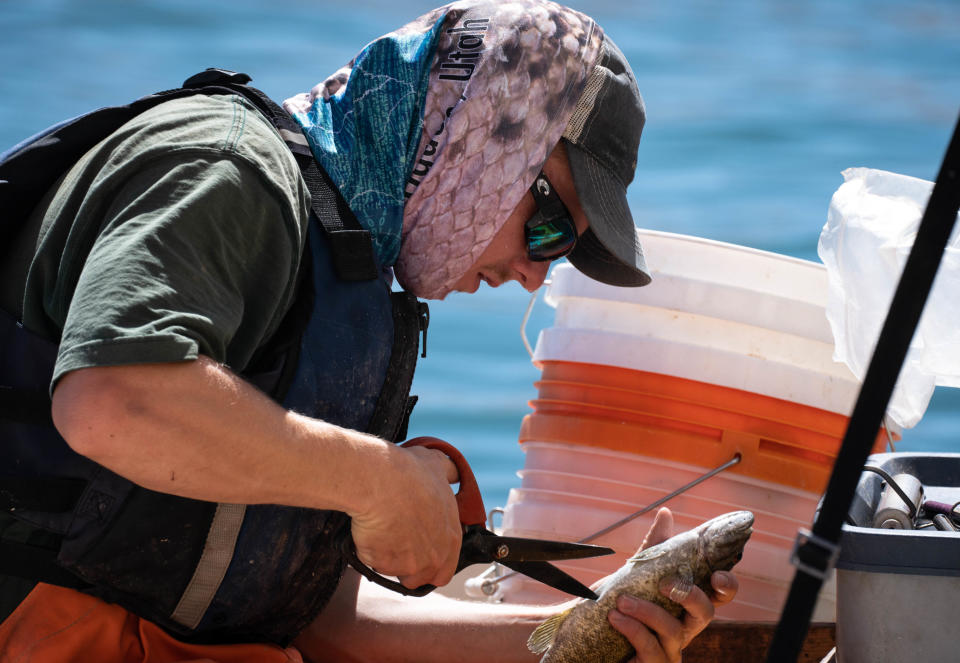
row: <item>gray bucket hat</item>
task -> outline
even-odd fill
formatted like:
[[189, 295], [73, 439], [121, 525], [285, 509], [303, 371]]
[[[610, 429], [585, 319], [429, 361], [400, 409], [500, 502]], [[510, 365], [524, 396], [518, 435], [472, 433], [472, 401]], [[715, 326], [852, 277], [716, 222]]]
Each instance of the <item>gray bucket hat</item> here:
[[637, 151], [645, 119], [645, 107], [633, 73], [623, 54], [609, 37], [605, 35], [601, 58], [591, 75], [563, 134], [576, 190], [582, 207], [590, 223], [589, 229], [582, 234], [568, 258], [577, 269], [591, 278], [614, 286], [643, 286], [651, 281], [626, 197], [626, 188], [633, 179], [637, 161]]

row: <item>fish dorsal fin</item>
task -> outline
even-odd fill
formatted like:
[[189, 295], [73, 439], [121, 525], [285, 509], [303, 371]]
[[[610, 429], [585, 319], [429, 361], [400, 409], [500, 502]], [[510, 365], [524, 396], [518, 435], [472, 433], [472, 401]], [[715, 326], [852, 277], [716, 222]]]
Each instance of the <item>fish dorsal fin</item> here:
[[550, 617], [537, 627], [530, 636], [527, 642], [528, 649], [533, 653], [540, 654], [548, 650], [552, 644], [561, 626], [573, 609], [572, 607]]
[[660, 546], [654, 546], [638, 552], [626, 561], [627, 563], [634, 564], [645, 562], [655, 559], [666, 553], [666, 549]]

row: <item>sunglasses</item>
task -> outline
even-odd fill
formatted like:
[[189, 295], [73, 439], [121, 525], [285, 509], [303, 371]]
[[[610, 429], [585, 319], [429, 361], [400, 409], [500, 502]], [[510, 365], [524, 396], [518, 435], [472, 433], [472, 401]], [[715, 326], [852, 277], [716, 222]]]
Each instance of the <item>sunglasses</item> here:
[[543, 172], [540, 172], [530, 189], [538, 209], [526, 223], [524, 229], [528, 256], [531, 261], [540, 262], [557, 260], [569, 254], [576, 244], [578, 236], [575, 224], [568, 210]]

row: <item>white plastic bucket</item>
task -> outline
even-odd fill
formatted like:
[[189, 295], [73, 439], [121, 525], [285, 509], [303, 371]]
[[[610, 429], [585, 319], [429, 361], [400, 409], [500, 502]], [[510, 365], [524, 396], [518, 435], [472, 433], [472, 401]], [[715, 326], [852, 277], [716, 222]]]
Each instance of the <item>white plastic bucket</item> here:
[[639, 231], [654, 282], [643, 288], [617, 288], [588, 279], [567, 263], [553, 269], [546, 301], [557, 309], [554, 325], [540, 333], [533, 361], [560, 360], [617, 366], [659, 373], [753, 392], [846, 415], [850, 414], [860, 384], [844, 364], [832, 361], [833, 339], [825, 314], [827, 279], [825, 267], [816, 263], [725, 243], [662, 232]]
[[[671, 492], [739, 453], [741, 463], [669, 502], [679, 532], [727, 511], [747, 509], [755, 513], [754, 533], [736, 570], [741, 587], [737, 600], [717, 611], [719, 618], [752, 621], [776, 621], [795, 571], [788, 560], [798, 528], [809, 527], [860, 385], [845, 366], [832, 360], [833, 340], [825, 315], [827, 277], [822, 265], [743, 247], [669, 233], [642, 231], [640, 235], [654, 283], [642, 288], [616, 288], [592, 281], [568, 265], [555, 267], [546, 301], [557, 309], [554, 324], [540, 333], [533, 360], [543, 372], [533, 413], [526, 417], [519, 439], [526, 454], [521, 485], [510, 493], [502, 528], [509, 535], [574, 540], [585, 538]], [[617, 550], [616, 557], [580, 560], [560, 565], [587, 584], [615, 570], [640, 544], [655, 515], [652, 511], [596, 541]], [[515, 575], [501, 583], [506, 601], [554, 601], [560, 597], [536, 582]], [[813, 619], [832, 622], [835, 612], [835, 589], [832, 582], [823, 591]]]

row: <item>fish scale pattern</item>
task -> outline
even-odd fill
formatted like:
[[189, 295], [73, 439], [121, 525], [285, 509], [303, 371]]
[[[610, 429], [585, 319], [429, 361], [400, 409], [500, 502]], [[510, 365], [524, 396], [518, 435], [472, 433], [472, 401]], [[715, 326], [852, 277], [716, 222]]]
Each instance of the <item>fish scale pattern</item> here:
[[477, 260], [524, 195], [562, 133], [601, 54], [603, 32], [588, 16], [546, 0], [461, 0], [432, 11], [367, 45], [353, 60], [310, 90], [287, 99], [283, 104], [302, 126], [315, 156], [333, 180], [362, 224], [372, 232], [375, 251], [382, 265], [395, 267], [399, 283], [419, 297], [442, 299]]
[[591, 19], [575, 11], [550, 2], [467, 2], [450, 4], [441, 29], [431, 69], [417, 158], [405, 186], [406, 199], [397, 277], [406, 288], [425, 298], [443, 298], [472, 266], [524, 196], [551, 149], [558, 142], [588, 78], [600, 56], [603, 32]]

